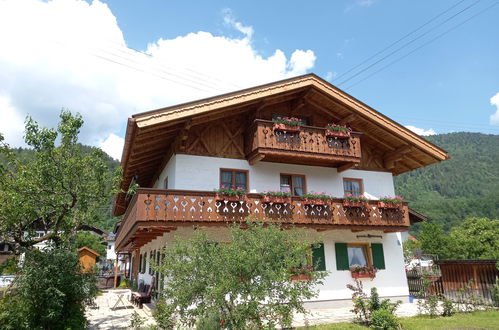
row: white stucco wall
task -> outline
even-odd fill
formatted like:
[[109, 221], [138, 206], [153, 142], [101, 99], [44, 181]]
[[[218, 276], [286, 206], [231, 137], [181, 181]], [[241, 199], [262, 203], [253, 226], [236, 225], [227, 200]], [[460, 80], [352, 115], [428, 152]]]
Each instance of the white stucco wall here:
[[107, 241], [106, 252], [106, 259], [115, 261], [116, 257], [115, 248], [115, 241]]
[[393, 178], [391, 173], [355, 170], [348, 170], [337, 174], [336, 168], [266, 162], [262, 161], [252, 166], [245, 160], [187, 155], [180, 154], [173, 156], [162, 172], [154, 188], [162, 187], [163, 179], [168, 175], [169, 189], [201, 190], [210, 191], [219, 188], [220, 168], [244, 169], [249, 171], [249, 186], [250, 192], [261, 192], [271, 190], [278, 190], [280, 185], [280, 173], [301, 174], [306, 176], [307, 191], [326, 192], [336, 197], [343, 197], [343, 178], [362, 178], [366, 197], [373, 199], [385, 196], [394, 196]]
[[[331, 273], [324, 279], [324, 284], [319, 287], [319, 295], [309, 302], [343, 301], [347, 305], [350, 301], [352, 292], [345, 285], [354, 283], [350, 271], [336, 271], [335, 243], [353, 243], [357, 242], [382, 243], [386, 269], [378, 271], [374, 279], [361, 279], [366, 293], [370, 292], [371, 287], [376, 287], [381, 297], [407, 297], [409, 293], [403, 260], [402, 249], [397, 233], [384, 233], [380, 231], [370, 231], [354, 233], [348, 230], [333, 230], [320, 233], [310, 229], [310, 235], [314, 236], [324, 243], [326, 270]], [[191, 238], [196, 233], [192, 228], [180, 227], [175, 232], [167, 233], [142, 247], [140, 253], [146, 252], [149, 257], [149, 251], [157, 250], [172, 243], [175, 237], [184, 238]], [[208, 228], [203, 230], [213, 241], [228, 241], [228, 230], [223, 228]], [[152, 277], [148, 274], [150, 263], [148, 259], [145, 273], [139, 274], [139, 280], [144, 280], [145, 283], [150, 283]], [[357, 235], [368, 235], [366, 234], [381, 235], [383, 238], [357, 238]]]

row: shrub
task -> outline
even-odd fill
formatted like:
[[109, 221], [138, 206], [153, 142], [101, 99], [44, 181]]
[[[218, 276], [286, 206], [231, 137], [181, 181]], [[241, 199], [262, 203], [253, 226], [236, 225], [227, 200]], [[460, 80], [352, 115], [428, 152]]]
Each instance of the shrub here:
[[352, 298], [354, 308], [350, 311], [356, 314], [356, 321], [369, 326], [373, 321], [373, 316], [375, 311], [383, 310], [389, 313], [396, 319], [394, 315], [395, 311], [402, 302], [400, 300], [394, 303], [387, 299], [380, 300], [376, 287], [371, 288], [371, 294], [369, 298], [363, 291], [363, 286], [361, 281], [355, 280], [356, 285], [347, 285], [347, 288], [353, 291]]
[[301, 268], [307, 261], [307, 255], [311, 242], [304, 237], [305, 233], [298, 230], [281, 230], [280, 224], [266, 224], [247, 221], [244, 229], [240, 229], [240, 224], [231, 226], [228, 239], [232, 244], [216, 244], [201, 233], [191, 240], [177, 239], [175, 243], [163, 250], [165, 257], [162, 265], [155, 268], [167, 278], [155, 316], [161, 327], [169, 328], [177, 321], [179, 327], [192, 327], [197, 324], [204, 325], [217, 321], [225, 327], [231, 329], [263, 328], [272, 329], [281, 326], [290, 326], [294, 312], [306, 313], [302, 302], [317, 295], [317, 285], [321, 284], [326, 272], [304, 271], [311, 276], [309, 280], [292, 281], [293, 269]]
[[95, 278], [94, 274], [82, 273], [78, 257], [74, 251], [60, 248], [43, 251], [33, 250], [27, 252], [17, 281], [15, 291], [7, 296], [0, 304], [0, 323], [3, 329], [85, 329], [86, 323], [84, 312], [87, 305], [91, 304], [98, 291]]
[[455, 312], [455, 308], [454, 304], [452, 300], [447, 298], [444, 296], [441, 297], [442, 303], [442, 307], [443, 309], [442, 316], [450, 316], [454, 314]]
[[372, 312], [371, 318], [372, 318], [370, 326], [372, 329], [381, 330], [390, 330], [399, 328], [399, 323], [395, 315], [390, 311], [386, 309], [381, 308]]

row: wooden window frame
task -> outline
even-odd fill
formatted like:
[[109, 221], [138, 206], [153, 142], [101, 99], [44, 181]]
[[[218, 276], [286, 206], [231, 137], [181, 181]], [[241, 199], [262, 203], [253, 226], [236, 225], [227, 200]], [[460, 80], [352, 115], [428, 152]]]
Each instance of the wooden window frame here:
[[249, 186], [249, 170], [238, 169], [226, 168], [220, 168], [219, 175], [219, 187], [221, 187], [222, 183], [222, 171], [233, 172], [232, 179], [231, 189], [235, 189], [235, 182], [236, 178], [235, 173], [238, 172], [242, 172], [246, 173], [246, 189], [247, 193], [250, 189]]
[[343, 178], [343, 190], [345, 195], [348, 193], [345, 190], [345, 184], [344, 186], [345, 181], [352, 181], [357, 182], [359, 183], [360, 191], [360, 195], [363, 195], [364, 193], [364, 188], [363, 179], [359, 178], [350, 178], [347, 177]]
[[302, 174], [282, 173], [280, 173], [279, 180], [279, 191], [281, 187], [281, 176], [291, 176], [291, 182], [290, 191], [293, 197], [302, 197], [300, 196], [296, 196], [294, 193], [294, 177], [302, 177], [303, 179], [303, 194], [307, 194], [307, 186], [306, 175]]
[[[348, 252], [348, 247], [360, 247], [364, 248], [365, 253], [366, 257], [367, 265], [368, 267], [372, 267], [373, 265], [373, 261], [372, 256], [371, 247], [370, 243], [360, 242], [357, 242], [353, 243], [347, 243], [347, 254]], [[350, 260], [348, 260], [348, 261], [350, 265]]]

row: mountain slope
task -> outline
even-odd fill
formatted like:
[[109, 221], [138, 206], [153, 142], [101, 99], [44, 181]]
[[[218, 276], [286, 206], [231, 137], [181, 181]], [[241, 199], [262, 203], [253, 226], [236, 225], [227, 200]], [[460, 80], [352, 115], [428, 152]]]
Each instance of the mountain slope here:
[[411, 208], [427, 216], [433, 221], [443, 225], [446, 231], [458, 224], [467, 217], [475, 216], [499, 219], [499, 135], [487, 135], [479, 133], [469, 133], [462, 132], [430, 136], [426, 139], [447, 151], [452, 156], [450, 160], [395, 177], [395, 184], [397, 193], [405, 197], [411, 204]]

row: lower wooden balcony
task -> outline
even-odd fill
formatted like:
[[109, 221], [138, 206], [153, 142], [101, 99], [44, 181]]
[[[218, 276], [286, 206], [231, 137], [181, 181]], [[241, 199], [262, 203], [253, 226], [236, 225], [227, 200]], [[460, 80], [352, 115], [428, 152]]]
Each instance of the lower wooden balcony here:
[[280, 162], [308, 165], [335, 167], [343, 167], [348, 168], [361, 162], [361, 152], [360, 137], [358, 133], [351, 133], [348, 138], [339, 138], [327, 135], [325, 128], [306, 126], [301, 126], [299, 131], [274, 130], [274, 122], [257, 119], [249, 129], [245, 141], [245, 155], [251, 165], [259, 161]]
[[297, 197], [291, 198], [283, 203], [264, 202], [261, 194], [248, 194], [242, 201], [217, 200], [215, 192], [205, 191], [192, 191], [145, 189], [139, 189], [132, 199], [123, 218], [116, 237], [116, 249], [119, 251], [136, 249], [167, 232], [174, 231], [180, 226], [225, 226], [232, 222], [243, 222], [249, 217], [256, 220], [275, 222], [320, 230], [345, 229], [354, 231], [373, 230], [381, 230], [387, 232], [406, 231], [410, 224], [408, 207], [406, 202], [396, 209], [380, 208], [375, 200], [360, 206], [344, 206], [344, 199], [334, 199], [323, 205], [308, 204], [307, 200]]

